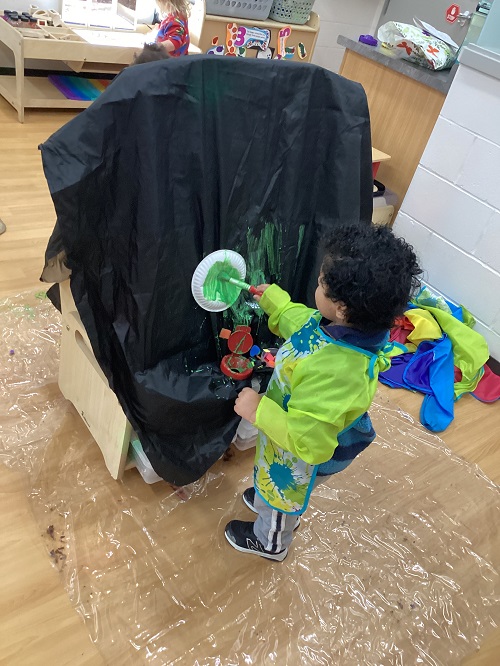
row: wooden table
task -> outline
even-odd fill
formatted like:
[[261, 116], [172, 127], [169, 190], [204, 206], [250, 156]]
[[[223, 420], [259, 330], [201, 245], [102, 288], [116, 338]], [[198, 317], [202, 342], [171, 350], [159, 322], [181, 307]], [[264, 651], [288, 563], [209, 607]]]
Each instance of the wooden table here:
[[[18, 112], [19, 122], [24, 122], [24, 112], [26, 108], [64, 108], [83, 109], [90, 105], [92, 101], [74, 100], [67, 99], [64, 94], [55, 88], [46, 77], [25, 76], [25, 59], [34, 59], [47, 61], [47, 70], [52, 69], [51, 62], [64, 62], [73, 72], [86, 73], [117, 74], [132, 62], [136, 53], [142, 50], [145, 34], [151, 31], [151, 26], [139, 25], [136, 31], [97, 29], [91, 29], [83, 27], [49, 27], [38, 30], [32, 29], [19, 30], [0, 17], [0, 40], [13, 52], [15, 64], [15, 76], [0, 75], [0, 93]], [[189, 53], [199, 53], [199, 49], [194, 45]], [[35, 38], [34, 33], [46, 36]]]

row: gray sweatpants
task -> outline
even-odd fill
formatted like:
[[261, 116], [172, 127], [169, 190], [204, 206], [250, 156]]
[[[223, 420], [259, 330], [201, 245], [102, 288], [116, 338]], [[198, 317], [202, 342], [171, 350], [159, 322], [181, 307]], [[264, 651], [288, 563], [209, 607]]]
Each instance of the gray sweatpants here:
[[[286, 514], [272, 508], [262, 500], [257, 493], [255, 495], [254, 506], [258, 513], [258, 517], [254, 524], [254, 533], [265, 549], [273, 553], [277, 553], [290, 546], [293, 539], [293, 533], [300, 516]], [[327, 480], [331, 476], [316, 476], [314, 483], [314, 488]]]

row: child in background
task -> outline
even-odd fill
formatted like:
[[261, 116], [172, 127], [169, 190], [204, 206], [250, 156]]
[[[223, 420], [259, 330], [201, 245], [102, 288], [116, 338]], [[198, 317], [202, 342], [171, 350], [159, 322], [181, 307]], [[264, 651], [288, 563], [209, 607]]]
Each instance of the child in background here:
[[317, 311], [292, 302], [288, 294], [276, 285], [260, 285], [261, 296], [255, 297], [269, 317], [269, 330], [286, 340], [277, 355], [275, 369], [264, 397], [246, 387], [241, 391], [235, 405], [236, 412], [259, 429], [254, 472], [254, 486], [243, 493], [244, 503], [258, 515], [255, 523], [233, 520], [226, 526], [225, 535], [231, 546], [240, 551], [279, 561], [285, 558], [313, 488], [347, 467], [376, 437], [367, 412], [376, 392], [378, 373], [390, 367], [387, 344], [390, 330], [396, 317], [402, 314], [419, 283], [418, 277], [421, 272], [412, 248], [387, 227], [357, 226], [338, 228], [327, 241], [315, 297]]
[[190, 10], [190, 0], [157, 0], [157, 3], [162, 13], [162, 18], [159, 29], [156, 36], [156, 43], [161, 45], [167, 52], [170, 56], [175, 57], [188, 54], [190, 42], [188, 26], [188, 18]]

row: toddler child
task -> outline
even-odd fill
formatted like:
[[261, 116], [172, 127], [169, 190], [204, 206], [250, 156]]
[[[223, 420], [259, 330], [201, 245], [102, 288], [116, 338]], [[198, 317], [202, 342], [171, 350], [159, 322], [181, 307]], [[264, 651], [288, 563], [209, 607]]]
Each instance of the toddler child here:
[[306, 509], [312, 489], [332, 475], [345, 469], [376, 437], [367, 412], [376, 393], [378, 373], [390, 367], [388, 341], [389, 331], [396, 317], [402, 314], [419, 283], [420, 270], [413, 249], [387, 227], [355, 225], [338, 228], [325, 243], [325, 252], [315, 296], [317, 311], [292, 302], [288, 294], [276, 285], [260, 285], [261, 296], [255, 297], [269, 317], [270, 331], [286, 340], [277, 355], [275, 369], [265, 395], [260, 395], [248, 388], [242, 390], [235, 404], [235, 411], [259, 429], [254, 472], [254, 486], [243, 492], [243, 502], [258, 515], [255, 522], [233, 520], [226, 526], [225, 535], [231, 546], [240, 551], [279, 561], [286, 557], [301, 515]]
[[143, 45], [143, 49], [140, 53], [135, 55], [132, 65], [144, 64], [148, 63], [167, 59], [170, 57], [166, 50], [159, 44], [153, 43], [154, 44], [147, 43]]
[[188, 26], [188, 18], [190, 7], [190, 0], [158, 0], [158, 5], [162, 13], [162, 19], [156, 37], [156, 43], [160, 43], [170, 56], [175, 57], [188, 54], [190, 42]]

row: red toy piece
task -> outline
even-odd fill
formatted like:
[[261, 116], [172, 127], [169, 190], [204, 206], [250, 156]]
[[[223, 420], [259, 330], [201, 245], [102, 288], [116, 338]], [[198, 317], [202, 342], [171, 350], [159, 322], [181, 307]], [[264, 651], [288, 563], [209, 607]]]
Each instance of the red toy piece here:
[[220, 333], [220, 337], [228, 340], [228, 347], [231, 353], [223, 357], [220, 367], [223, 374], [233, 379], [240, 380], [244, 380], [251, 376], [254, 368], [254, 362], [250, 359], [244, 356], [253, 346], [253, 339], [250, 326], [238, 325], [232, 333], [226, 329], [222, 329]]
[[223, 357], [220, 368], [223, 374], [233, 379], [240, 380], [244, 380], [250, 377], [253, 371], [253, 362], [240, 354], [233, 353]]
[[253, 346], [253, 340], [250, 327], [246, 326], [237, 326], [235, 330], [228, 339], [228, 347], [230, 351], [236, 354], [247, 354]]

